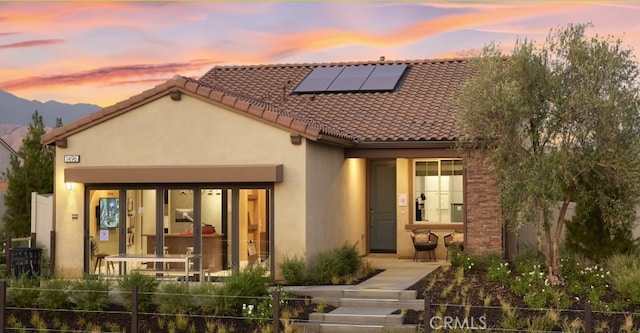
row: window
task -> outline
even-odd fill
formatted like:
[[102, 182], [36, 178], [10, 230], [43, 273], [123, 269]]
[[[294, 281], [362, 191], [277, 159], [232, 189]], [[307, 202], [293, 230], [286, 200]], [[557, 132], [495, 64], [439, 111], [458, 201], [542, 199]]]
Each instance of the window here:
[[415, 160], [414, 165], [415, 181], [414, 186], [415, 220], [419, 222], [448, 223], [459, 223], [463, 222], [463, 169], [462, 160], [458, 159], [426, 159], [424, 160]]

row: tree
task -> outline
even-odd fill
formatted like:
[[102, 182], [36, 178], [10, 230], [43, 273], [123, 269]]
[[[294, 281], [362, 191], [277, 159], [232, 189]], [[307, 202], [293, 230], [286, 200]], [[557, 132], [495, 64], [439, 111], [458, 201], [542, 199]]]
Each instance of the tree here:
[[[585, 29], [591, 25], [569, 25], [565, 29], [552, 29], [545, 42], [539, 44], [525, 40], [518, 40], [510, 56], [504, 56], [495, 43], [487, 45], [480, 54], [469, 59], [474, 73], [453, 100], [458, 112], [458, 125], [463, 134], [459, 147], [479, 149], [484, 152], [490, 165], [496, 173], [501, 193], [503, 218], [512, 230], [516, 230], [525, 223], [535, 223], [537, 247], [544, 257], [549, 280], [553, 284], [563, 283], [560, 261], [559, 247], [567, 209], [570, 203], [581, 198], [588, 198], [592, 205], [600, 210], [603, 223], [611, 227], [605, 230], [616, 230], [635, 221], [635, 212], [640, 192], [640, 100], [637, 80], [639, 71], [631, 50], [625, 49], [619, 39], [585, 36]], [[558, 218], [553, 221], [553, 210], [558, 208]]]
[[[42, 117], [36, 110], [32, 117], [32, 122], [29, 126], [27, 136], [23, 140], [22, 145], [16, 156], [11, 156], [9, 169], [5, 172], [9, 183], [5, 198], [6, 211], [3, 218], [4, 224], [4, 232], [19, 237], [30, 235], [31, 192], [46, 193], [53, 193], [54, 151], [40, 143], [40, 137], [46, 132]], [[57, 126], [62, 124], [57, 119]]]

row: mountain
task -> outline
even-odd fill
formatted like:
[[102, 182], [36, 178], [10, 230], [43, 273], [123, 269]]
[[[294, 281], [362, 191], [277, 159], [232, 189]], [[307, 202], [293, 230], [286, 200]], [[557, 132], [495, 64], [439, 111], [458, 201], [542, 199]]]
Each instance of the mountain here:
[[100, 106], [89, 104], [67, 104], [54, 101], [42, 102], [34, 100], [30, 101], [16, 96], [0, 89], [0, 124], [30, 125], [33, 113], [37, 110], [40, 115], [42, 115], [45, 126], [51, 127], [55, 126], [56, 118], [61, 118], [64, 125], [67, 124], [101, 109]]
[[36, 110], [42, 116], [45, 127], [49, 130], [54, 126], [57, 118], [60, 118], [65, 125], [101, 109], [100, 106], [89, 104], [67, 104], [54, 101], [49, 101], [44, 103], [39, 101], [30, 101], [16, 96], [2, 90], [0, 90], [0, 137], [15, 150], [18, 151], [28, 130], [28, 126], [32, 121], [32, 116]]

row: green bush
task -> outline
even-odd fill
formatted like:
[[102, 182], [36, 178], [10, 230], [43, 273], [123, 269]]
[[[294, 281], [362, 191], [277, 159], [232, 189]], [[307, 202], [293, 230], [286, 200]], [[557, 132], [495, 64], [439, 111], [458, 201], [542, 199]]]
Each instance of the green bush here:
[[357, 244], [350, 245], [346, 242], [343, 246], [335, 250], [335, 254], [338, 260], [341, 264], [338, 272], [339, 276], [351, 275], [356, 273], [362, 264], [362, 259], [358, 253], [356, 249]]
[[84, 279], [71, 282], [70, 293], [70, 301], [75, 305], [75, 309], [86, 311], [102, 311], [108, 308], [110, 303], [109, 294], [109, 284], [107, 280], [85, 277]]
[[279, 265], [280, 270], [284, 278], [286, 283], [292, 285], [301, 285], [307, 283], [307, 275], [305, 258], [300, 256], [288, 257], [285, 256]]
[[159, 290], [154, 296], [154, 300], [158, 305], [158, 312], [166, 314], [185, 314], [190, 313], [194, 306], [192, 302], [192, 298], [189, 293], [189, 287], [188, 283], [182, 282], [174, 282], [170, 283], [164, 283], [160, 285]]
[[12, 306], [27, 308], [36, 306], [40, 291], [40, 278], [30, 278], [25, 274], [23, 274], [18, 277], [13, 277], [7, 280], [8, 287], [6, 293], [6, 299], [7, 305]]
[[542, 265], [544, 262], [542, 255], [535, 246], [528, 246], [518, 250], [517, 254], [513, 257], [512, 261], [514, 268], [515, 272], [522, 273], [530, 271], [531, 267], [535, 265]]
[[67, 280], [59, 279], [53, 278], [55, 279], [43, 280], [42, 279], [40, 293], [37, 300], [38, 305], [48, 309], [63, 309], [68, 307], [69, 299], [69, 290], [70, 282]]
[[[584, 256], [598, 263], [602, 263], [610, 256], [616, 254], [630, 254], [636, 251], [637, 244], [634, 240], [632, 232], [636, 217], [635, 208], [621, 205], [629, 210], [626, 215], [620, 212], [621, 207], [614, 208], [617, 212], [615, 223], [605, 221], [613, 208], [614, 204], [608, 207], [596, 205], [598, 202], [602, 203], [605, 197], [611, 203], [625, 201], [630, 193], [625, 188], [597, 180], [598, 174], [591, 172], [586, 172], [582, 176], [587, 188], [577, 199], [575, 210], [575, 214], [571, 220], [566, 223], [565, 245], [568, 251]], [[596, 186], [598, 188], [590, 188]]]
[[193, 300], [193, 304], [201, 311], [198, 313], [205, 315], [212, 315], [216, 314], [217, 304], [217, 292], [220, 287], [215, 284], [211, 283], [205, 283], [190, 287], [190, 293]]
[[508, 287], [512, 279], [510, 265], [506, 262], [502, 261], [495, 260], [497, 261], [492, 261], [489, 265], [487, 269], [487, 281], [499, 282]]
[[340, 276], [338, 272], [342, 270], [339, 267], [341, 264], [336, 257], [333, 252], [326, 251], [319, 253], [315, 256], [311, 270], [311, 276], [312, 281], [316, 284], [331, 284], [332, 280]]
[[151, 309], [151, 307], [153, 300], [153, 293], [156, 292], [159, 284], [154, 276], [145, 275], [138, 272], [133, 272], [133, 273], [125, 275], [122, 279], [118, 281], [118, 286], [126, 308], [131, 312], [132, 306], [132, 290], [133, 286], [138, 286], [138, 310], [145, 312]]
[[461, 250], [457, 247], [449, 247], [450, 251], [450, 261], [452, 267], [457, 267], [462, 268], [464, 272], [467, 272], [474, 268], [476, 268], [478, 259], [477, 257], [467, 252]]
[[319, 252], [314, 258], [311, 270], [312, 281], [317, 284], [329, 284], [346, 279], [347, 277], [355, 275], [361, 267], [363, 262], [356, 249], [356, 244], [350, 245], [346, 243], [342, 247], [330, 250]]
[[222, 286], [216, 288], [215, 292], [217, 296], [215, 302], [215, 310], [216, 314], [221, 315], [234, 313], [242, 308], [242, 305], [247, 303], [251, 299], [267, 295], [267, 279], [264, 277], [267, 271], [266, 267], [255, 265], [251, 265], [243, 269], [240, 269], [236, 267], [232, 268], [231, 275], [223, 280]]
[[640, 304], [640, 257], [636, 255], [619, 255], [614, 255], [608, 260], [606, 265], [610, 274], [612, 288], [619, 292], [633, 303]]

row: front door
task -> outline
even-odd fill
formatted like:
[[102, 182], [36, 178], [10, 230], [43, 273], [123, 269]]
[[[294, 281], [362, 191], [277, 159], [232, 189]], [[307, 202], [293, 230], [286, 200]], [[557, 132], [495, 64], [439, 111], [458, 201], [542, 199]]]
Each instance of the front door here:
[[395, 160], [371, 160], [369, 164], [370, 214], [370, 251], [392, 253], [396, 252], [396, 165]]

